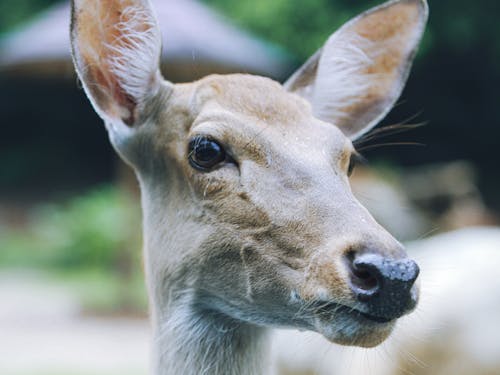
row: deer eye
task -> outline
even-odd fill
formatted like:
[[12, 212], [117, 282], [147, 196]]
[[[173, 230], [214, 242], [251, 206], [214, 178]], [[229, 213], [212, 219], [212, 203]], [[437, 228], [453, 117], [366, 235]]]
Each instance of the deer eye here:
[[219, 164], [226, 160], [226, 153], [223, 147], [217, 142], [204, 136], [197, 136], [190, 140], [188, 148], [188, 154], [189, 162], [192, 167], [201, 171], [209, 171]]
[[366, 161], [358, 152], [354, 152], [351, 156], [347, 172], [347, 175], [350, 177], [352, 174], [357, 164], [362, 163], [360, 164], [364, 164], [367, 162]]

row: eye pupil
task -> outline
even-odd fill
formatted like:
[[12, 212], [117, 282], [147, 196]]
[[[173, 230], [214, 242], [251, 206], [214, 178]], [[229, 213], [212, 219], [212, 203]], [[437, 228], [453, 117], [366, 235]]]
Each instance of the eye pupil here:
[[225, 152], [221, 145], [215, 141], [205, 137], [196, 137], [189, 142], [189, 163], [195, 168], [199, 170], [206, 171], [214, 167], [225, 160], [226, 158]]
[[195, 149], [195, 154], [198, 161], [203, 162], [209, 162], [215, 159], [222, 153], [222, 149], [217, 143], [204, 139], [199, 144]]

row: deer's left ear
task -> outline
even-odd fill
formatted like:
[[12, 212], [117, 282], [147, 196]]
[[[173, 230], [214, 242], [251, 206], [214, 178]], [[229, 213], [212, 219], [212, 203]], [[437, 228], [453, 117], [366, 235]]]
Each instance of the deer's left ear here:
[[132, 127], [139, 124], [145, 102], [158, 92], [162, 80], [159, 68], [161, 49], [161, 34], [151, 7], [149, 0], [72, 0], [71, 42], [74, 64], [88, 96], [97, 112], [108, 124]]
[[351, 20], [331, 36], [321, 50], [311, 57], [284, 85], [287, 89], [300, 95], [310, 101], [315, 116], [337, 126], [351, 139], [356, 139], [376, 125], [390, 110], [400, 95], [409, 74], [411, 64], [424, 31], [428, 13], [426, 0], [393, 0], [370, 10]]

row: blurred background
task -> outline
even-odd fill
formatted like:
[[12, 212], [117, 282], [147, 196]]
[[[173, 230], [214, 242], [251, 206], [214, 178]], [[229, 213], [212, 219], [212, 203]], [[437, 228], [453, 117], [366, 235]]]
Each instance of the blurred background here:
[[[119, 161], [110, 145], [100, 119], [95, 115], [74, 73], [69, 54], [69, 2], [54, 0], [0, 1], [0, 106], [2, 135], [0, 141], [0, 373], [7, 375], [57, 374], [82, 375], [147, 374], [148, 342], [147, 307], [141, 267], [140, 213], [136, 183], [128, 168]], [[500, 212], [500, 174], [498, 169], [500, 144], [500, 113], [498, 107], [500, 80], [500, 6], [496, 0], [429, 0], [431, 13], [427, 31], [404, 93], [397, 105], [381, 125], [422, 124], [413, 130], [373, 140], [362, 152], [369, 162], [356, 170], [352, 179], [354, 191], [377, 219], [403, 241], [419, 240], [439, 233], [471, 226], [497, 226]], [[345, 21], [382, 1], [316, 0], [241, 0], [158, 0], [154, 2], [164, 35], [162, 63], [163, 75], [173, 82], [191, 81], [210, 73], [245, 72], [266, 75], [282, 82]]]

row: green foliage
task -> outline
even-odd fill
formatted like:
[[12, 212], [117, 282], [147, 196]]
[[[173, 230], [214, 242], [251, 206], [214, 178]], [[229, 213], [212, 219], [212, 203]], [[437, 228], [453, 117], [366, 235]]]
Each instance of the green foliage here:
[[[241, 1], [227, 0], [203, 0], [208, 4], [220, 10], [239, 25], [248, 29], [267, 39], [284, 46], [302, 60], [306, 58], [322, 45], [329, 35], [350, 18], [371, 7], [381, 4], [383, 0], [365, 0], [361, 1], [343, 0], [310, 0], [306, 1], [294, 0], [245, 0]], [[429, 0], [431, 15], [424, 45], [424, 52], [439, 49], [442, 44], [460, 50], [471, 50], [480, 46], [495, 49], [496, 53], [500, 53], [500, 44], [496, 42], [500, 37], [500, 29], [497, 25], [498, 5], [497, 0], [485, 0], [481, 2], [473, 2], [466, 0], [443, 0], [435, 1]]]
[[118, 313], [121, 314], [145, 315], [147, 311], [147, 297], [144, 282], [144, 277], [140, 266], [137, 261], [133, 268], [134, 273], [126, 278], [110, 269], [103, 267], [99, 269], [73, 269], [52, 271], [49, 276], [51, 281], [58, 285], [64, 285], [72, 294], [76, 296], [82, 307], [85, 312], [93, 314], [102, 314], [106, 315]]
[[[296, 0], [201, 0], [225, 14], [235, 23], [252, 31], [265, 38], [285, 47], [300, 59], [304, 59], [321, 46], [328, 36], [347, 20], [364, 10], [382, 3], [382, 0], [364, 0], [355, 2], [351, 0], [310, 0], [306, 1]], [[496, 42], [500, 37], [500, 30], [497, 26], [498, 4], [497, 0], [487, 0], [472, 2], [468, 0], [429, 0], [431, 11], [430, 25], [427, 31], [425, 49], [438, 49], [441, 44], [464, 50], [472, 49], [480, 45], [495, 49], [495, 53], [500, 57], [500, 45]], [[0, 2], [0, 33], [11, 29], [48, 7], [64, 0], [17, 0]]]
[[9, 30], [43, 10], [49, 6], [61, 1], [62, 0], [12, 0], [6, 1], [0, 1], [0, 33], [4, 32]]
[[27, 265], [60, 268], [113, 268], [118, 270], [122, 267], [128, 268], [132, 254], [139, 254], [140, 215], [134, 205], [125, 196], [115, 189], [107, 187], [94, 190], [84, 196], [78, 197], [65, 204], [45, 204], [35, 209], [28, 227], [21, 230], [0, 231], [0, 264], [9, 265]]
[[[261, 36], [285, 47], [302, 60], [306, 58], [324, 43], [327, 37], [354, 14], [363, 9], [363, 5], [358, 2], [323, 0], [310, 0], [306, 2], [298, 0], [275, 0], [271, 1], [265, 0], [241, 1], [236, 2], [231, 0], [205, 0], [205, 2], [219, 9], [239, 25], [249, 29]], [[380, 2], [372, 0], [364, 2], [366, 6], [375, 5]]]
[[101, 187], [63, 203], [43, 204], [34, 208], [29, 221], [24, 227], [15, 229], [0, 227], [0, 268], [31, 268], [49, 272], [54, 280], [68, 287], [80, 300], [85, 310], [92, 313], [122, 313], [143, 314], [146, 310], [146, 301], [142, 270], [140, 263], [141, 256], [140, 245], [140, 214], [137, 201], [115, 187]]

